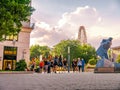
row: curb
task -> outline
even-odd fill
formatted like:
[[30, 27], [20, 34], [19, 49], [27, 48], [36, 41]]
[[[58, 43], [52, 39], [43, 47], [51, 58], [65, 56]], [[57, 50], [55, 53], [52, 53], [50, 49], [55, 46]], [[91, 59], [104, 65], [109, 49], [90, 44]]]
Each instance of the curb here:
[[8, 72], [10, 71], [6, 71], [4, 72], [0, 72], [0, 74], [33, 74], [35, 72], [31, 71], [17, 71], [19, 72], [15, 71], [12, 71]]

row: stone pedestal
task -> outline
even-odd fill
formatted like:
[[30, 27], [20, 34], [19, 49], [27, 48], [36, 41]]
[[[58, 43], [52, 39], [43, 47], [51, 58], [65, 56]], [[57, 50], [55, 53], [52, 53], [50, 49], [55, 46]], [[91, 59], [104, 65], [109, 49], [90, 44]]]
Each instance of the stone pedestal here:
[[115, 72], [114, 63], [109, 60], [105, 59], [102, 59], [98, 61], [96, 65], [96, 67], [94, 71], [96, 73], [114, 73]]
[[120, 63], [112, 62], [109, 60], [106, 59], [102, 59], [98, 61], [96, 65], [96, 68], [94, 70], [95, 73], [120, 73]]
[[116, 73], [120, 73], [120, 63], [114, 63], [115, 71]]
[[98, 67], [100, 68], [95, 68], [94, 72], [97, 73], [114, 73], [115, 70], [114, 67]]

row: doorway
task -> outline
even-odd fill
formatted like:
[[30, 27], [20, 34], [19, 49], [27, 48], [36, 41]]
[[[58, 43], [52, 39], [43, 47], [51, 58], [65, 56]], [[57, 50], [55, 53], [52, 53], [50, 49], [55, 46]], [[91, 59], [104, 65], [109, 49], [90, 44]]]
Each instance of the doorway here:
[[15, 70], [15, 67], [17, 55], [17, 47], [12, 47], [4, 46], [4, 51], [3, 64], [3, 70]]

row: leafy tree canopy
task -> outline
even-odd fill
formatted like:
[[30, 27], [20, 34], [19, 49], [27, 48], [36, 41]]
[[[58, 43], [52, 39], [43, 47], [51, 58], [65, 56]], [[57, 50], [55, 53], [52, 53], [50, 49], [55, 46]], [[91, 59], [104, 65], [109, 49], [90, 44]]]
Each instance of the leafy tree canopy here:
[[50, 52], [50, 48], [47, 46], [34, 45], [30, 47], [30, 56], [31, 60], [33, 58], [39, 58], [40, 56], [41, 55], [42, 55], [47, 58], [48, 57]]
[[54, 47], [53, 51], [52, 51], [54, 55], [61, 55], [66, 58], [68, 57], [68, 45], [70, 48], [70, 55], [71, 61], [76, 58], [84, 58], [86, 63], [88, 63], [89, 59], [94, 58], [96, 58], [96, 55], [95, 48], [90, 45], [86, 44], [82, 45], [78, 42], [80, 41], [74, 40], [62, 40], [61, 42], [54, 46]]
[[0, 40], [3, 40], [3, 35], [9, 35], [18, 34], [22, 26], [22, 22], [26, 22], [29, 21], [28, 16], [30, 16], [34, 10], [34, 8], [30, 6], [31, 0], [0, 0]]

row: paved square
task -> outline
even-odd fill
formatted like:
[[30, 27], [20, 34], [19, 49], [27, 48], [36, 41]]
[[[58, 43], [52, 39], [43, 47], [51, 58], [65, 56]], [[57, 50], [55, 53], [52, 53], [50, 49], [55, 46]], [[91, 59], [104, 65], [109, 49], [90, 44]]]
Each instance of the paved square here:
[[36, 74], [38, 73], [30, 74], [0, 74], [0, 90], [120, 90], [120, 73], [99, 73], [85, 72], [83, 73], [69, 73], [51, 74]]

